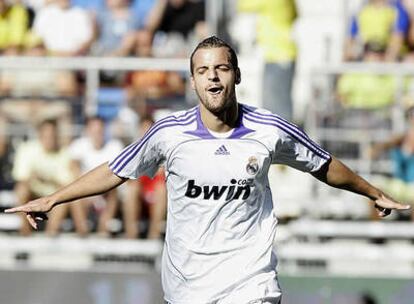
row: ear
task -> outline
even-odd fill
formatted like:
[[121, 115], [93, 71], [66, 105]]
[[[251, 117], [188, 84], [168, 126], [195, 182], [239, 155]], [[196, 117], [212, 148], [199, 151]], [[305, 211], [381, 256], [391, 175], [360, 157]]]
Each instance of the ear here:
[[195, 86], [194, 77], [192, 76], [190, 77], [191, 85], [192, 89], [195, 90]]
[[236, 75], [235, 81], [236, 85], [240, 84], [241, 80], [241, 73], [239, 68], [237, 68], [235, 73]]

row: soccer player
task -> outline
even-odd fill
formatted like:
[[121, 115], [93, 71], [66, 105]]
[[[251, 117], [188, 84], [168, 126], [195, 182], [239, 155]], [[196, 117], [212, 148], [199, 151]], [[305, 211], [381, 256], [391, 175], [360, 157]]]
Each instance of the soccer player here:
[[168, 207], [166, 234], [162, 262], [162, 281], [166, 301], [173, 304], [196, 303], [280, 303], [281, 291], [278, 284], [276, 270], [276, 258], [273, 248], [277, 220], [274, 214], [267, 174], [270, 164], [286, 164], [310, 174], [329, 185], [361, 194], [372, 200], [380, 216], [387, 216], [393, 209], [402, 210], [409, 209], [409, 205], [402, 205], [354, 173], [338, 160], [309, 139], [305, 133], [279, 116], [262, 109], [258, 109], [237, 102], [234, 86], [242, 81], [235, 52], [227, 43], [214, 36], [202, 41], [191, 55], [191, 81], [200, 101], [199, 105], [187, 111], [178, 112], [156, 122], [141, 140], [128, 146], [114, 159], [97, 167], [69, 185], [50, 195], [7, 210], [7, 212], [24, 212], [33, 227], [37, 228], [37, 221], [45, 218], [44, 214], [57, 205], [107, 191], [130, 179], [135, 179], [142, 175], [153, 175], [161, 163], [165, 166], [168, 194]]

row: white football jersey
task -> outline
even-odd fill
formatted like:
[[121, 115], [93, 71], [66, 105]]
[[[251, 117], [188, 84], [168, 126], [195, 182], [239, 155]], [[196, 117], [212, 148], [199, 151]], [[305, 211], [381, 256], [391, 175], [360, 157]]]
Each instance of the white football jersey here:
[[276, 258], [273, 249], [277, 220], [273, 211], [272, 197], [268, 181], [268, 169], [271, 164], [285, 164], [305, 172], [315, 172], [330, 159], [330, 155], [309, 139], [307, 135], [297, 127], [278, 116], [267, 111], [239, 104], [240, 117], [237, 126], [227, 138], [217, 138], [201, 122], [199, 107], [173, 114], [155, 123], [142, 139], [126, 148], [110, 162], [110, 167], [117, 176], [135, 179], [142, 175], [153, 175], [161, 164], [165, 165], [168, 194], [168, 209], [166, 235], [162, 263], [162, 280], [166, 301], [173, 304], [246, 303], [259, 299], [278, 299], [281, 293], [276, 276]]

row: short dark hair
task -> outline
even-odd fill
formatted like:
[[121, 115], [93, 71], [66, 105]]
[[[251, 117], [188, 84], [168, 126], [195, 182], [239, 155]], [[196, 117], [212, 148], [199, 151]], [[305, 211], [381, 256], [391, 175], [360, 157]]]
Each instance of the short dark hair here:
[[200, 49], [218, 48], [223, 47], [227, 48], [229, 53], [229, 59], [232, 66], [234, 70], [238, 70], [238, 61], [236, 53], [234, 49], [228, 43], [221, 39], [216, 36], [211, 36], [201, 41], [196, 47], [192, 53], [190, 57], [190, 67], [191, 75], [193, 75], [193, 67], [194, 69], [193, 60], [194, 54]]
[[90, 115], [92, 116], [87, 116], [85, 120], [85, 125], [87, 125], [91, 122], [96, 120], [99, 121], [103, 124], [105, 124], [105, 119], [102, 117], [98, 115]]
[[52, 118], [48, 118], [50, 119], [46, 119], [41, 121], [37, 124], [37, 129], [40, 130], [45, 126], [48, 125], [50, 125], [56, 129], [58, 126], [58, 124], [57, 119]]
[[380, 54], [385, 54], [386, 50], [386, 45], [384, 44], [379, 42], [373, 41], [374, 42], [369, 42], [364, 45], [364, 53], [369, 52]]

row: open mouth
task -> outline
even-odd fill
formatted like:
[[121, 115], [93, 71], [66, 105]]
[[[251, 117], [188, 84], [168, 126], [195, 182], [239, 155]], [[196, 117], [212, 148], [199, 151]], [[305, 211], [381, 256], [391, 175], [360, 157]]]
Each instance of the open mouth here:
[[223, 91], [223, 88], [221, 87], [210, 87], [208, 90], [208, 92], [214, 95], [219, 94]]

